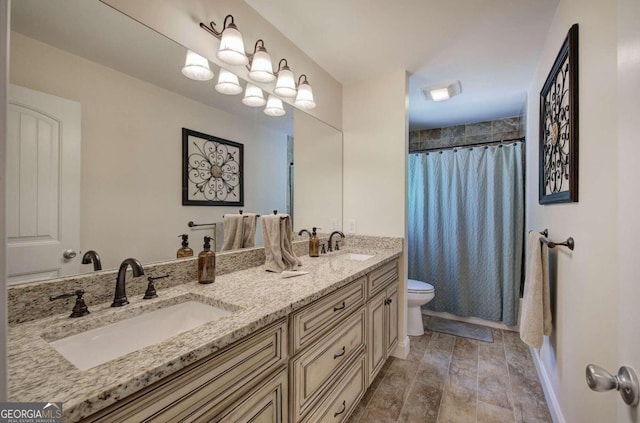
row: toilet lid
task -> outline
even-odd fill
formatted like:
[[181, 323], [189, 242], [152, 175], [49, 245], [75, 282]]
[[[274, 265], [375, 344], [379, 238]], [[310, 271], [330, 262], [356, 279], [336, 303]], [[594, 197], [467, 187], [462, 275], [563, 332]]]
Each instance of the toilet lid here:
[[433, 292], [434, 288], [431, 284], [411, 279], [408, 279], [408, 292], [411, 293], [422, 293]]

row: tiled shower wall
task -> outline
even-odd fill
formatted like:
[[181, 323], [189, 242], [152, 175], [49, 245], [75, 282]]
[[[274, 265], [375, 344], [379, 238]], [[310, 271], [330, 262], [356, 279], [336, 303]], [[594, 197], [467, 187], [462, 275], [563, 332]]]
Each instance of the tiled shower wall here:
[[495, 141], [499, 141], [524, 137], [525, 131], [523, 117], [514, 117], [505, 119], [441, 128], [436, 128], [409, 132], [409, 151], [436, 148], [452, 147], [473, 144], [480, 144]]

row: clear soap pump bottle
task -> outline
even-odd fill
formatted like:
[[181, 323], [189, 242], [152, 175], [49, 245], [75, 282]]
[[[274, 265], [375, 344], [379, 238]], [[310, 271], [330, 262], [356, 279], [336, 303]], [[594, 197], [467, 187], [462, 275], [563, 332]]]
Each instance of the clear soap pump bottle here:
[[203, 250], [198, 256], [198, 282], [202, 284], [212, 284], [215, 280], [215, 252], [211, 251], [210, 243], [211, 237], [205, 235], [204, 240]]
[[193, 250], [189, 247], [188, 239], [188, 235], [187, 234], [183, 234], [178, 236], [178, 237], [182, 237], [182, 247], [177, 251], [176, 256], [177, 259], [188, 257], [192, 257], [194, 254]]

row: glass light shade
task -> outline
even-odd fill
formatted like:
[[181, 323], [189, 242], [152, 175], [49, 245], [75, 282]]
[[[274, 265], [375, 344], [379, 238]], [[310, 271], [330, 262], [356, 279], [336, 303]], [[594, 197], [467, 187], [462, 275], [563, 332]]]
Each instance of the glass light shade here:
[[234, 95], [238, 94], [242, 92], [242, 88], [239, 83], [238, 77], [234, 74], [222, 68], [221, 67], [217, 83], [214, 88], [219, 92], [226, 95]]
[[269, 95], [265, 109], [264, 108], [264, 113], [270, 116], [282, 116], [286, 113], [283, 107], [283, 104], [281, 99], [272, 95]]
[[449, 99], [450, 97], [449, 89], [446, 86], [445, 88], [433, 89], [430, 91], [431, 97], [433, 101], [441, 101]]
[[185, 64], [182, 70], [183, 75], [190, 79], [198, 81], [206, 81], [211, 79], [214, 77], [214, 73], [210, 70], [209, 63], [207, 59], [188, 49]]
[[276, 77], [273, 73], [273, 68], [270, 56], [265, 49], [261, 48], [254, 55], [249, 74], [248, 73], [249, 78], [257, 82], [262, 82], [266, 83], [274, 81]]
[[303, 81], [298, 87], [297, 96], [295, 101], [295, 105], [299, 108], [309, 110], [317, 106], [314, 100], [313, 93], [312, 89], [310, 85], [307, 81]]
[[297, 92], [296, 89], [296, 85], [293, 73], [286, 67], [279, 71], [274, 92], [276, 94], [283, 97], [295, 97]]
[[242, 36], [234, 24], [229, 24], [223, 31], [221, 36], [220, 45], [217, 55], [219, 59], [226, 63], [234, 65], [245, 65], [248, 63], [248, 59], [245, 53], [244, 45]]
[[262, 90], [258, 87], [252, 84], [247, 83], [244, 97], [242, 103], [248, 106], [253, 107], [260, 107], [266, 104]]

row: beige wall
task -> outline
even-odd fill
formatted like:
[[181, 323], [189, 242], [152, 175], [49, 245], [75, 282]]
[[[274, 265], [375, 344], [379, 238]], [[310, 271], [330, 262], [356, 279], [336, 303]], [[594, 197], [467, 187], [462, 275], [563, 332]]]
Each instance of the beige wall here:
[[[398, 237], [404, 237], [406, 246], [406, 186], [408, 135], [407, 90], [408, 79], [406, 71], [401, 70], [343, 88], [343, 99], [343, 210], [345, 235], [351, 231], [349, 220], [355, 220], [356, 234]], [[406, 334], [406, 254], [400, 259], [400, 320], [400, 346], [395, 354], [401, 356], [408, 352], [408, 338]]]
[[[7, 83], [8, 77], [9, 28], [9, 21], [10, 9], [8, 0], [0, 0], [0, 58], [3, 58], [0, 70], [0, 104], [2, 105], [0, 113], [0, 175], [4, 175], [0, 179], [4, 181], [5, 170], [6, 126]], [[6, 254], [5, 225], [0, 223], [0, 237], [3, 241], [0, 244], [0, 402], [6, 401], [7, 395], [7, 352], [6, 348], [7, 342], [7, 312], [6, 301], [7, 297], [6, 284]], [[3, 182], [0, 186], [0, 222], [5, 222], [5, 186]]]
[[406, 91], [407, 77], [406, 72], [402, 70], [350, 86], [344, 87], [343, 122], [344, 152], [344, 231], [349, 231], [349, 220], [356, 220], [356, 234], [398, 237], [405, 237], [405, 217], [407, 142], [407, 122]]
[[[640, 338], [639, 334], [640, 316], [640, 308], [638, 304], [640, 297], [640, 261], [638, 260], [640, 248], [640, 197], [638, 193], [638, 181], [640, 181], [640, 169], [637, 164], [640, 153], [640, 144], [638, 140], [637, 121], [640, 114], [640, 39], [640, 3], [636, 0], [618, 0], [618, 97], [618, 148], [619, 216], [618, 225], [620, 262], [618, 318], [619, 322], [619, 351], [617, 365], [609, 370], [613, 371], [620, 365], [632, 366], [638, 374], [640, 370]], [[630, 408], [614, 394], [610, 394], [615, 396], [618, 407], [618, 422], [635, 423], [640, 422], [640, 407]]]
[[[615, 3], [592, 0], [561, 0], [549, 31], [536, 74], [528, 93], [527, 142], [527, 230], [540, 230], [548, 227], [551, 240], [562, 240], [572, 235], [577, 243], [574, 252], [561, 248], [554, 251], [557, 277], [552, 282], [552, 291], [555, 295], [554, 332], [546, 339], [539, 356], [543, 364], [543, 376], [547, 377], [565, 422], [597, 422], [614, 421], [616, 400], [612, 395], [592, 393], [586, 386], [584, 373], [587, 363], [596, 363], [611, 370], [618, 369], [616, 353], [618, 254], [617, 222], [618, 184], [617, 175], [616, 14]], [[570, 26], [579, 22], [579, 85], [580, 89], [579, 150], [579, 202], [542, 206], [538, 204], [538, 155], [539, 93]]]
[[329, 233], [334, 230], [342, 230], [342, 133], [337, 130], [298, 110], [294, 110], [294, 229], [298, 231], [304, 228], [309, 230], [313, 227], [323, 228], [319, 232]]
[[[235, 22], [243, 36], [246, 51], [253, 52], [255, 40], [262, 38], [275, 66], [281, 58], [286, 58], [291, 69], [297, 77], [302, 74], [306, 74], [313, 89], [317, 107], [307, 112], [337, 129], [342, 129], [342, 85], [247, 4], [243, 1], [231, 0], [191, 0], [178, 2], [174, 0], [102, 0], [110, 5], [181, 44], [206, 57], [213, 63], [219, 65], [223, 64], [215, 57], [220, 42], [198, 26], [200, 22], [215, 21], [220, 29], [226, 14], [233, 14]], [[225, 65], [224, 67], [247, 79], [248, 72], [244, 66]], [[268, 92], [272, 92], [275, 84], [256, 84]], [[293, 104], [292, 100], [285, 99], [288, 103]]]
[[264, 213], [274, 209], [285, 210], [287, 190], [286, 135], [258, 125], [225, 112], [194, 101], [16, 33], [12, 33], [11, 83], [81, 102], [82, 112], [81, 248], [98, 250], [105, 268], [115, 267], [126, 257], [133, 256], [146, 263], [175, 257], [175, 252], [180, 246], [178, 234], [191, 233], [191, 247], [197, 252], [202, 248], [202, 236], [211, 234], [210, 228], [203, 230], [189, 230], [186, 222], [220, 222], [224, 213], [237, 212], [237, 208], [227, 207], [181, 206], [181, 181], [182, 127], [244, 144], [245, 211]]

